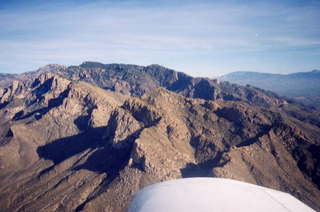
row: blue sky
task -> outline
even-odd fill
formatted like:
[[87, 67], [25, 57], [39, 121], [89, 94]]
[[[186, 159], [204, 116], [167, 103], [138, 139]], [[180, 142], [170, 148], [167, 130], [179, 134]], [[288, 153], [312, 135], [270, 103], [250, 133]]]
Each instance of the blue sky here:
[[244, 70], [277, 73], [288, 73], [320, 69], [320, 1], [304, 0], [271, 0], [267, 1], [239, 0], [220, 1], [162, 0], [120, 0], [116, 1], [108, 0], [78, 0], [68, 1], [58, 0], [54, 1], [30, 0], [0, 0], [0, 72], [18, 73], [33, 70], [50, 63], [55, 63], [69, 65], [76, 65], [86, 61], [97, 61], [105, 63], [128, 63], [144, 65], [153, 64], [159, 64], [182, 71], [194, 76], [203, 76], [212, 77], [235, 71]]

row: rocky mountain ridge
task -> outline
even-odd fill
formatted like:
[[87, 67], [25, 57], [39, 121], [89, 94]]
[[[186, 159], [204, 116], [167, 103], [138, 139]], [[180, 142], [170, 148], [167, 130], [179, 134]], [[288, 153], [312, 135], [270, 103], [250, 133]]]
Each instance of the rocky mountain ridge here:
[[[255, 105], [246, 101], [217, 98], [213, 101], [199, 98], [189, 98], [162, 88], [149, 89], [140, 97], [134, 97], [116, 92], [106, 90], [74, 78], [70, 80], [75, 75], [60, 77], [67, 72], [45, 72], [36, 77], [16, 82], [3, 90], [0, 96], [0, 182], [1, 206], [3, 211], [125, 211], [134, 193], [145, 186], [160, 181], [184, 177], [203, 176], [232, 178], [288, 192], [319, 211], [320, 186], [319, 163], [319, 142], [320, 132], [317, 117], [312, 121], [297, 109], [292, 115], [287, 111], [293, 111], [290, 104], [275, 104], [269, 107]], [[178, 80], [171, 75], [158, 77], [162, 85], [169, 85]], [[121, 79], [130, 79], [135, 76], [126, 73]], [[313, 111], [303, 111], [310, 116], [314, 115]], [[240, 90], [244, 87], [234, 87]]]
[[320, 122], [318, 118], [320, 114], [320, 110], [310, 108], [302, 105], [296, 104], [294, 100], [280, 97], [274, 93], [250, 86], [241, 86], [225, 82], [221, 82], [206, 78], [194, 78], [183, 73], [172, 70], [159, 65], [142, 66], [126, 64], [104, 64], [96, 62], [85, 62], [80, 65], [67, 67], [54, 64], [43, 67], [34, 72], [28, 72], [19, 76], [21, 80], [30, 80], [42, 73], [52, 73], [75, 82], [80, 81], [84, 81], [101, 88], [133, 96], [140, 96], [157, 88], [162, 87], [186, 97], [213, 100], [222, 99], [228, 101], [234, 101], [245, 102], [253, 106], [274, 107], [285, 112], [289, 115], [304, 121], [320, 126]]
[[96, 62], [85, 62], [78, 66], [71, 66], [67, 67], [59, 65], [49, 65], [41, 68], [34, 72], [28, 72], [17, 76], [19, 80], [36, 77], [41, 73], [50, 72], [73, 81], [84, 81], [108, 90], [114, 91], [133, 96], [140, 96], [156, 88], [163, 87], [171, 91], [181, 94], [186, 97], [207, 99], [208, 100], [222, 99], [227, 100], [246, 101], [247, 103], [262, 106], [267, 106], [285, 104], [285, 100], [279, 98], [276, 94], [250, 87], [245, 87], [231, 84], [227, 82], [223, 82], [219, 83], [217, 80], [205, 78], [194, 78], [183, 73], [172, 70], [159, 65], [142, 66], [126, 64], [104, 64]]

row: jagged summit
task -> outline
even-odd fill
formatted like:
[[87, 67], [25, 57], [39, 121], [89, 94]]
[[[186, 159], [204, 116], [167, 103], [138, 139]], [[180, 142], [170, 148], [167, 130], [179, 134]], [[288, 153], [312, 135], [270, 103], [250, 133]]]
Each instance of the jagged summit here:
[[91, 61], [86, 61], [82, 63], [78, 66], [84, 67], [83, 66], [85, 67], [86, 66], [98, 66], [105, 65], [103, 63]]
[[43, 66], [36, 70], [37, 72], [41, 73], [53, 71], [57, 71], [61, 69], [66, 69], [67, 67], [68, 66], [57, 64], [50, 64]]
[[[94, 68], [107, 69], [118, 68], [120, 69], [133, 68], [131, 67], [140, 69], [144, 66], [142, 66], [131, 64], [126, 64], [118, 63], [104, 64], [99, 62], [87, 61], [79, 65], [79, 67], [86, 68]], [[76, 67], [78, 66], [74, 66], [72, 67]]]
[[145, 66], [147, 67], [160, 68], [164, 69], [168, 69], [168, 68], [159, 64], [152, 64]]
[[104, 68], [110, 66], [117, 66], [115, 65], [122, 66], [130, 66], [139, 67], [143, 67], [148, 68], [146, 67], [160, 68], [169, 69], [161, 65], [157, 64], [152, 64], [145, 66], [131, 64], [117, 63], [104, 64], [104, 63], [92, 61], [85, 61], [79, 65], [80, 67], [89, 68]]

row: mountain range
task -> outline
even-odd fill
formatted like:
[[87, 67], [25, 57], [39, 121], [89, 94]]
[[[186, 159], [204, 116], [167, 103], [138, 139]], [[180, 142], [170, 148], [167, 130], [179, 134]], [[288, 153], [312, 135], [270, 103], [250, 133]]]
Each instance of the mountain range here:
[[243, 86], [206, 78], [194, 78], [183, 73], [157, 65], [143, 66], [120, 64], [105, 64], [94, 62], [86, 62], [78, 66], [49, 65], [36, 71], [17, 75], [1, 75], [0, 102], [0, 197], [1, 211], [126, 211], [133, 195], [147, 185], [171, 179], [191, 177], [217, 177], [230, 178], [260, 185], [290, 193], [316, 210], [320, 210], [320, 156], [320, 121], [319, 110], [294, 103], [271, 92], [249, 86]]
[[272, 74], [268, 73], [248, 72], [234, 72], [220, 77], [220, 80], [227, 81], [241, 85], [249, 85], [257, 87], [274, 92], [281, 96], [285, 96], [290, 97], [298, 102], [304, 103], [306, 105], [320, 107], [320, 70], [314, 70], [309, 72], [303, 72], [288, 74]]

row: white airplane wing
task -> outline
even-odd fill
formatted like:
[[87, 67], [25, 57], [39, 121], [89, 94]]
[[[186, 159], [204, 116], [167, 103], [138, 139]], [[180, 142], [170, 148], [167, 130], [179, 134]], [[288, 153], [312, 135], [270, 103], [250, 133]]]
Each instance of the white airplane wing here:
[[234, 180], [218, 178], [187, 178], [183, 179], [173, 180], [156, 184], [146, 187], [136, 194], [129, 209], [129, 212], [238, 212], [242, 211], [249, 212], [313, 212], [314, 210], [289, 194], [259, 186]]

